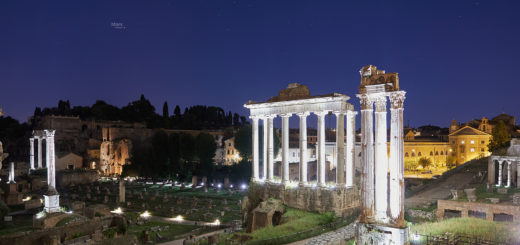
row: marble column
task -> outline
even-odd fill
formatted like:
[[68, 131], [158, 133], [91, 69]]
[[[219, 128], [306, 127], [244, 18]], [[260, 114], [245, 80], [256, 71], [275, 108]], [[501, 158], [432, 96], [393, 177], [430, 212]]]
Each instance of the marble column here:
[[375, 130], [374, 141], [375, 139], [374, 148], [375, 153], [374, 162], [375, 198], [375, 209], [376, 219], [381, 222], [387, 222], [388, 218], [387, 214], [388, 204], [388, 168], [387, 145], [386, 106], [386, 94], [382, 93], [372, 95], [375, 103], [375, 125], [374, 123]]
[[498, 161], [499, 165], [499, 169], [498, 173], [499, 173], [498, 177], [498, 181], [497, 186], [501, 186], [502, 184], [502, 177], [503, 173], [502, 170], [503, 162], [501, 159]]
[[282, 174], [281, 178], [282, 180], [282, 184], [288, 184], [289, 180], [289, 119], [291, 116], [291, 114], [283, 114], [281, 115], [282, 119]]
[[344, 122], [345, 112], [335, 112], [336, 118], [336, 155], [337, 153], [336, 160], [336, 182], [337, 186], [344, 187], [346, 183], [345, 166], [345, 133]]
[[267, 180], [267, 162], [268, 164], [267, 158], [268, 160], [267, 156], [268, 136], [268, 126], [267, 128], [268, 122], [266, 117], [262, 117], [263, 125], [263, 168], [263, 175], [262, 177], [264, 181]]
[[31, 137], [29, 140], [30, 140], [30, 170], [34, 170], [35, 169], [34, 166], [34, 138]]
[[507, 167], [507, 183], [506, 187], [510, 187], [511, 185], [511, 161], [506, 161]]
[[56, 188], [55, 179], [55, 151], [54, 138], [55, 130], [44, 130], [44, 131], [46, 135], [46, 153], [47, 175], [47, 182], [50, 188], [51, 187]]
[[16, 183], [15, 180], [15, 171], [14, 162], [10, 162], [10, 167], [8, 179], [8, 184]]
[[41, 169], [43, 167], [42, 164], [42, 142], [43, 138], [42, 137], [38, 137], [36, 138], [38, 141], [38, 162], [37, 160], [38, 165], [38, 169]]
[[300, 119], [300, 125], [299, 142], [300, 154], [299, 175], [299, 185], [302, 186], [306, 185], [308, 177], [307, 176], [307, 160], [308, 162], [307, 155], [307, 123], [306, 121], [309, 114], [308, 112], [304, 113], [299, 113], [298, 115]]
[[360, 206], [361, 210], [360, 223], [369, 223], [373, 220], [374, 210], [374, 154], [373, 121], [373, 102], [367, 94], [361, 94], [357, 96], [360, 98], [361, 110], [361, 145], [362, 149], [361, 164], [361, 199]]
[[347, 131], [346, 138], [346, 186], [351, 187], [355, 185], [355, 180], [354, 182], [355, 174], [355, 146], [356, 133], [355, 124], [355, 117], [357, 112], [349, 110], [346, 114], [346, 133]]
[[391, 124], [390, 147], [390, 159], [389, 163], [390, 181], [390, 214], [393, 222], [400, 226], [404, 225], [404, 211], [402, 207], [404, 207], [404, 152], [403, 110], [404, 111], [403, 105], [405, 98], [405, 91], [390, 92], [389, 98], [391, 107]]
[[267, 180], [272, 182], [274, 175], [274, 143], [273, 124], [273, 120], [276, 115], [270, 115], [268, 118], [268, 151], [268, 158], [267, 156], [268, 162], [268, 168], [267, 166], [268, 173], [267, 177], [268, 176]]
[[326, 184], [325, 161], [325, 117], [328, 112], [326, 111], [320, 111], [322, 112], [318, 112], [314, 113], [318, 116], [318, 147], [317, 151], [318, 156], [317, 177], [318, 186], [323, 186]]
[[252, 169], [253, 171], [252, 175], [253, 181], [259, 181], [259, 151], [258, 147], [259, 143], [258, 136], [258, 122], [259, 118], [257, 117], [251, 117], [252, 121], [252, 147], [253, 165]]

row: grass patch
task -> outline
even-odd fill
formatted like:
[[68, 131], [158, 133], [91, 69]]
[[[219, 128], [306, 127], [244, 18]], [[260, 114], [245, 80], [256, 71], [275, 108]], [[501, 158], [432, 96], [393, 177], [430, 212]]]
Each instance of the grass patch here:
[[6, 222], [0, 221], [0, 236], [4, 236], [13, 234], [21, 232], [29, 231], [33, 230], [32, 215], [19, 215], [13, 217], [13, 221], [11, 222]]
[[[150, 235], [150, 239], [154, 242], [156, 238], [156, 233], [163, 237], [169, 237], [173, 238], [175, 236], [187, 233], [197, 228], [197, 226], [189, 225], [175, 224], [164, 222], [155, 221], [151, 221], [145, 223], [141, 225], [132, 225], [128, 227], [128, 233], [137, 236], [138, 238], [142, 238], [142, 232], [148, 229]], [[170, 228], [157, 232], [149, 231], [153, 227], [164, 227], [167, 226]]]
[[516, 233], [519, 228], [518, 224], [491, 221], [475, 218], [453, 218], [437, 222], [417, 224], [410, 227], [410, 233], [412, 234], [417, 233], [425, 235], [433, 235], [437, 236], [452, 235], [464, 235], [492, 241], [497, 241], [501, 242], [510, 241], [515, 241], [514, 244], [520, 242], [516, 236]]

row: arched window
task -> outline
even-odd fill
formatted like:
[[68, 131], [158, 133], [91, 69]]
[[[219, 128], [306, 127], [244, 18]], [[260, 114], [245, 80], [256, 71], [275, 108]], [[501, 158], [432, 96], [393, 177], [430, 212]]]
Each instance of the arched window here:
[[409, 155], [407, 151], [405, 154], [405, 157], [409, 157]]
[[420, 151], [418, 154], [419, 157], [423, 155], [422, 154]]
[[414, 157], [415, 157], [415, 152], [412, 152], [411, 156]]
[[439, 155], [438, 150], [437, 152], [436, 150], [435, 155]]
[[440, 155], [444, 155], [444, 152], [442, 151], [441, 150]]
[[433, 152], [431, 150], [430, 155], [431, 156], [433, 156]]

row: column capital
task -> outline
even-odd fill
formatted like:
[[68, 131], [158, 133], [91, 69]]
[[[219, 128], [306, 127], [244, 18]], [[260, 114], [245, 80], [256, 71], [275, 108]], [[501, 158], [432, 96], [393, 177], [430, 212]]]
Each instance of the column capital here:
[[280, 114], [280, 117], [284, 118], [288, 118], [292, 116], [292, 113], [283, 113], [285, 114]]
[[319, 117], [323, 117], [329, 113], [329, 111], [320, 111], [316, 112], [312, 112]]
[[261, 119], [261, 116], [257, 115], [253, 116], [249, 116], [250, 119], [255, 120]]
[[34, 142], [34, 137], [31, 137], [29, 138], [30, 142]]
[[386, 95], [384, 94], [379, 94], [373, 97], [373, 98], [375, 105], [375, 111], [378, 112], [386, 112]]
[[394, 91], [396, 92], [392, 92], [388, 93], [388, 94], [392, 109], [396, 109], [403, 108], [403, 104], [406, 97], [405, 96], [406, 92], [404, 91]]
[[55, 133], [55, 130], [44, 130], [45, 135], [47, 138], [54, 137]]
[[374, 102], [372, 96], [370, 96], [367, 94], [357, 94], [356, 96], [360, 99], [361, 109], [364, 110], [373, 110], [373, 104]]
[[262, 116], [267, 119], [272, 119], [278, 116], [275, 114], [267, 114]]
[[346, 114], [348, 115], [348, 114], [352, 115], [356, 115], [359, 113], [357, 111], [351, 110], [347, 110]]
[[337, 116], [342, 115], [346, 115], [346, 111], [333, 111], [333, 115], [334, 114]]
[[310, 112], [299, 112], [301, 113], [296, 113], [296, 115], [300, 117], [300, 118], [309, 116], [310, 114]]

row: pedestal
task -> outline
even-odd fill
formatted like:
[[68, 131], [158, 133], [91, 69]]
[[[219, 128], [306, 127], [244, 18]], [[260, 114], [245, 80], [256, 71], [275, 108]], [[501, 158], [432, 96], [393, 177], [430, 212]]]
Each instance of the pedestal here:
[[356, 244], [377, 245], [396, 245], [409, 244], [408, 233], [408, 228], [399, 228], [389, 227], [378, 225], [359, 223], [358, 222], [356, 232]]
[[47, 213], [51, 213], [60, 212], [61, 210], [61, 209], [59, 205], [59, 195], [44, 195], [44, 202], [45, 206], [44, 209]]

